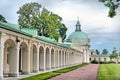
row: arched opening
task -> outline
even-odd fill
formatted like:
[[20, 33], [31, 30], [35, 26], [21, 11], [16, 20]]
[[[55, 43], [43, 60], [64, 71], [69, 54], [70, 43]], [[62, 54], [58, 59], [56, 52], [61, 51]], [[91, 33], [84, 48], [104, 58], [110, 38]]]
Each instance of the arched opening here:
[[44, 70], [44, 48], [41, 46], [40, 45], [39, 52], [39, 70], [42, 71]]
[[46, 70], [50, 69], [50, 62], [49, 64], [50, 58], [50, 51], [48, 47], [46, 49]]
[[18, 75], [17, 70], [17, 63], [16, 65], [17, 61], [17, 51], [15, 43], [12, 39], [9, 39], [5, 41], [4, 46], [4, 60], [3, 64], [4, 62], [3, 69], [3, 73], [4, 77], [9, 76], [13, 76], [14, 77]]
[[59, 67], [59, 63], [58, 60], [59, 62], [59, 57], [58, 50], [56, 50], [55, 53], [55, 66], [56, 68]]
[[73, 65], [74, 59], [74, 53], [72, 53], [74, 52], [70, 53], [70, 65]]
[[53, 69], [55, 66], [55, 61], [54, 63], [55, 57], [54, 51], [55, 50], [51, 49], [51, 68]]
[[92, 61], [91, 57], [89, 60]]
[[65, 60], [64, 50], [63, 52], [62, 50], [62, 66], [64, 66]]
[[32, 71], [34, 72], [38, 72], [37, 69], [37, 48], [35, 44], [33, 44], [33, 49], [32, 62]]
[[29, 72], [29, 68], [27, 67], [31, 66], [27, 63], [29, 63], [29, 53], [27, 44], [24, 42], [23, 41], [20, 45], [19, 56], [19, 73], [22, 74], [28, 74]]
[[65, 67], [67, 64], [67, 53], [65, 51]]
[[62, 57], [61, 51], [59, 51], [59, 65], [61, 68], [62, 62], [61, 60], [63, 59], [61, 59]]

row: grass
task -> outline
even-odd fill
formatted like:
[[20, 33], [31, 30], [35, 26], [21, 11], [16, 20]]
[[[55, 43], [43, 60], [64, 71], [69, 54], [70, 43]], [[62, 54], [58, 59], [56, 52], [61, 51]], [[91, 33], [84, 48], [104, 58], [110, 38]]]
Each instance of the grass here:
[[98, 78], [97, 76], [98, 79], [96, 80], [120, 80], [120, 64], [101, 64], [99, 67], [98, 74]]
[[26, 78], [20, 79], [23, 80], [46, 80], [56, 76], [60, 74], [61, 73], [65, 73], [76, 69], [83, 66], [88, 65], [86, 64], [81, 64], [79, 65], [78, 65], [66, 68], [58, 70], [51, 72], [49, 72], [37, 75]]
[[59, 74], [51, 72], [46, 72], [48, 73], [45, 73], [33, 76], [26, 78], [20, 79], [23, 80], [46, 80], [52, 77], [59, 75]]
[[65, 73], [76, 69], [83, 66], [88, 65], [86, 64], [81, 64], [79, 65], [78, 65], [66, 68], [62, 69], [60, 69], [52, 72], [59, 73]]

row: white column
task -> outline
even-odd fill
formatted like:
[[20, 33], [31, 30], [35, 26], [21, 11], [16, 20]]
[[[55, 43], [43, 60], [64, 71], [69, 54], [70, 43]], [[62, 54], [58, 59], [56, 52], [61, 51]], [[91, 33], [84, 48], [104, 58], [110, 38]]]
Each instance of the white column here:
[[55, 52], [53, 51], [51, 51], [51, 68], [55, 68]]
[[10, 53], [10, 71], [9, 76], [14, 77], [18, 77], [19, 75], [19, 43], [17, 43], [16, 48], [11, 48]]
[[89, 57], [90, 59], [89, 55], [89, 51], [88, 48], [86, 52], [87, 54], [87, 63], [89, 63]]
[[83, 50], [84, 54], [84, 63], [86, 63], [86, 49]]
[[40, 67], [39, 65], [39, 70], [44, 70], [44, 50], [42, 52], [41, 50], [39, 56], [40, 60], [39, 58], [40, 61], [39, 63]]
[[70, 56], [68, 51], [68, 60], [67, 65], [71, 64], [70, 63], [70, 58], [69, 60]]
[[61, 52], [59, 50], [59, 67], [61, 67]]
[[27, 65], [26, 63], [27, 67], [27, 71], [29, 75], [30, 71], [30, 44], [28, 47], [28, 51], [27, 54], [28, 52], [27, 61]]
[[36, 51], [32, 54], [34, 54], [34, 66], [35, 64], [33, 72], [39, 72], [39, 47], [37, 47], [37, 51]]
[[54, 63], [53, 66], [55, 69], [56, 65], [56, 58], [57, 56], [56, 51], [54, 51], [53, 56], [54, 60], [53, 58], [54, 62], [53, 60]]
[[46, 71], [46, 49], [44, 49], [44, 71]]
[[58, 58], [57, 62], [58, 60], [57, 67], [59, 67], [59, 49], [57, 52], [57, 60]]
[[69, 63], [71, 66], [71, 53], [69, 53]]
[[73, 54], [73, 64], [75, 64], [75, 51]]
[[64, 62], [63, 60], [64, 64], [62, 65], [66, 66], [65, 65], [66, 61], [65, 63], [66, 59], [65, 61], [66, 57], [65, 59], [66, 55], [65, 57], [65, 51], [63, 54], [64, 56], [64, 60], [63, 58]]
[[2, 34], [1, 32], [0, 39], [0, 80], [4, 79], [3, 78], [3, 66], [4, 54], [4, 39]]
[[52, 62], [51, 55], [51, 49], [49, 52], [49, 68], [51, 71], [51, 60]]
[[73, 65], [74, 58], [73, 57], [73, 53], [71, 53], [71, 64]]
[[37, 64], [36, 69], [38, 73], [39, 71], [39, 47], [37, 47], [37, 62], [36, 62]]
[[65, 52], [65, 67], [67, 64], [67, 52]]
[[72, 63], [72, 58], [71, 60], [72, 56], [72, 53], [70, 53], [70, 66]]
[[24, 54], [23, 55], [25, 56], [21, 56], [24, 58], [22, 59], [26, 59], [22, 62], [24, 66], [21, 68], [23, 69], [22, 73], [25, 74], [29, 74], [30, 72], [30, 47], [27, 47], [29, 48], [25, 50], [25, 53], [23, 50]]
[[62, 50], [60, 56], [61, 54], [61, 65], [60, 65], [62, 68], [62, 57], [63, 59]]

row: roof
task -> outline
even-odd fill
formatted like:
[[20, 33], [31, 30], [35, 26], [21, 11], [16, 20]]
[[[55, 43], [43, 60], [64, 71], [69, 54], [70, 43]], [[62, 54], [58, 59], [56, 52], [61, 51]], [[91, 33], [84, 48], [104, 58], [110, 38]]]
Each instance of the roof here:
[[21, 26], [14, 24], [8, 23], [0, 22], [0, 27], [2, 27], [2, 28], [10, 30], [24, 35], [31, 37], [36, 37], [36, 38], [50, 43], [55, 44], [56, 44], [57, 41], [47, 37], [43, 36], [38, 36], [37, 33], [37, 29], [31, 28], [24, 28], [20, 29], [19, 27]]
[[24, 28], [20, 29], [20, 25], [13, 24], [9, 23], [1, 22], [0, 20], [0, 28], [3, 28], [11, 31], [25, 35], [30, 37], [34, 37], [39, 40], [40, 40], [53, 44], [66, 48], [70, 48], [69, 49], [79, 52], [78, 51], [71, 48], [70, 47], [70, 46], [63, 43], [59, 43], [54, 39], [49, 38], [44, 36], [39, 36], [37, 33], [37, 29], [31, 28]]
[[81, 26], [79, 20], [77, 20], [76, 27], [76, 28], [75, 32], [73, 32], [68, 36], [68, 40], [75, 39], [89, 39], [87, 34], [81, 31]]
[[68, 37], [68, 39], [89, 39], [88, 35], [86, 33], [79, 31], [78, 31], [71, 33]]
[[106, 55], [103, 54], [99, 55], [91, 55], [91, 57], [109, 57], [111, 55]]

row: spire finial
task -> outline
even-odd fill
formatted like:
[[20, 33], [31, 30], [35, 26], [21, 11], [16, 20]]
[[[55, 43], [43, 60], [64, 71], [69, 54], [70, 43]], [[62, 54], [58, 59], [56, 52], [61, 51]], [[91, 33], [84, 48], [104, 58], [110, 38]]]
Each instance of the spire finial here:
[[79, 17], [77, 17], [77, 18], [79, 22]]
[[74, 31], [81, 31], [81, 26], [79, 21], [79, 17], [76, 18], [78, 19], [76, 25], [76, 30]]

